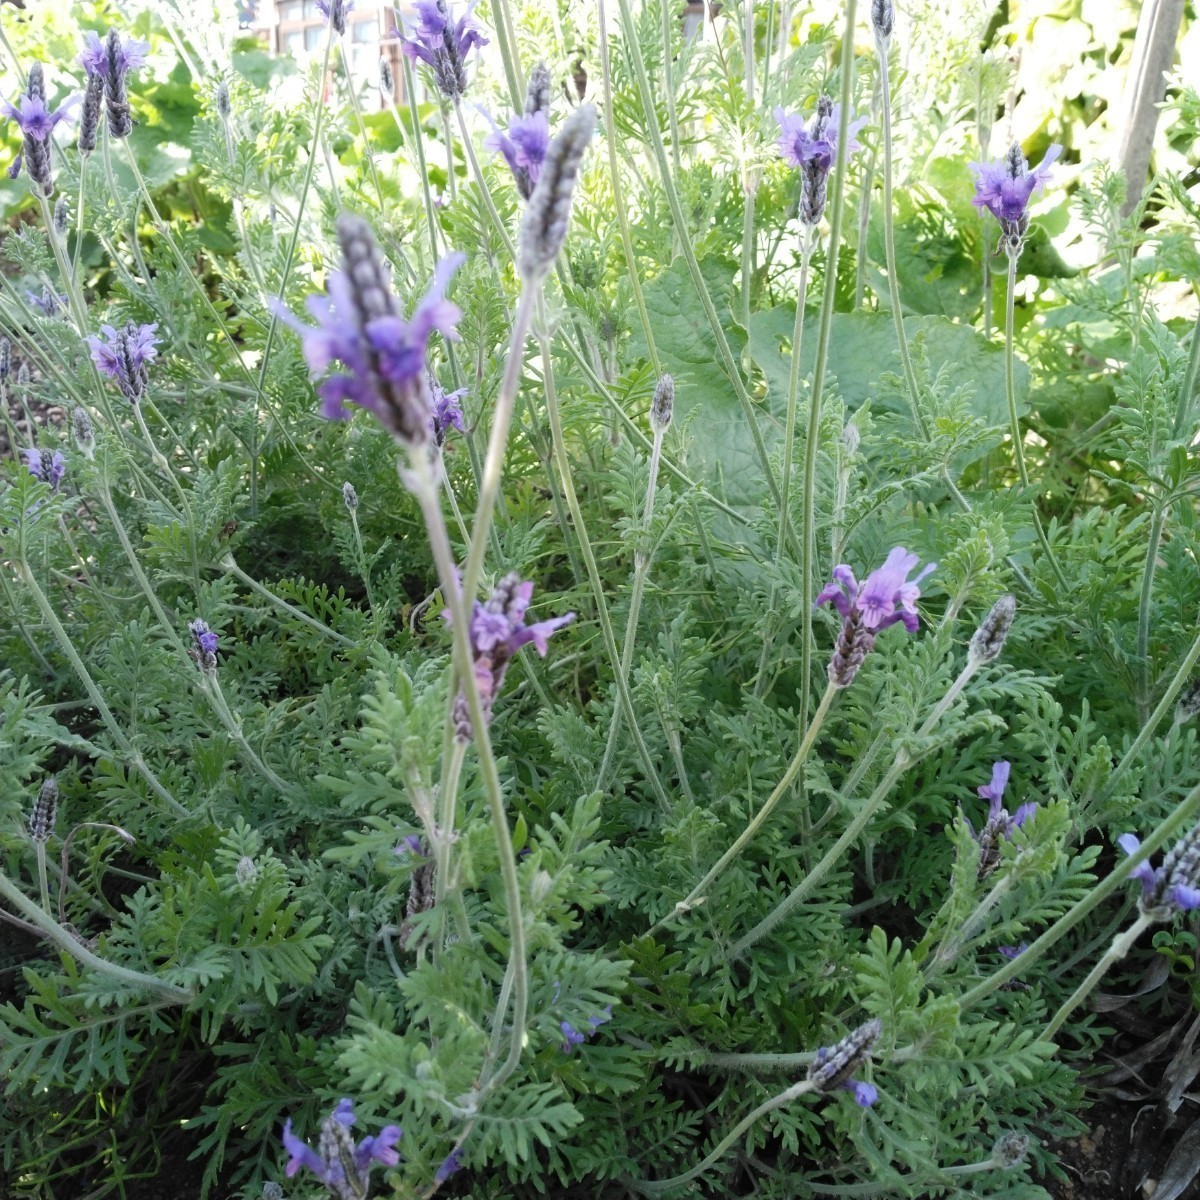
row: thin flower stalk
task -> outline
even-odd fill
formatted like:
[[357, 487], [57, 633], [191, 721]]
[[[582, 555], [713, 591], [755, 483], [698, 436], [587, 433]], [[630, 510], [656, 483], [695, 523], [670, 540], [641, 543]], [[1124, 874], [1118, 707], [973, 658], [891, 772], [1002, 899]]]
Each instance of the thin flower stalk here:
[[966, 1012], [1042, 958], [1051, 948], [1094, 910], [1120, 889], [1155, 852], [1183, 832], [1189, 823], [1194, 823], [1200, 810], [1200, 783], [1177, 804], [1169, 816], [1141, 842], [1139, 849], [1129, 857], [1115, 865], [1106, 878], [1099, 881], [1086, 896], [1074, 904], [1021, 953], [960, 997], [960, 1011]]
[[[439, 486], [428, 454], [420, 446], [409, 457], [409, 470], [403, 479], [420, 505], [443, 593], [451, 615], [454, 671], [450, 686], [452, 695], [460, 687], [466, 704], [490, 813], [505, 895], [510, 945], [506, 980], [511, 979], [512, 1003], [511, 1035], [507, 1057], [499, 1068], [482, 1076], [476, 1090], [493, 1089], [514, 1073], [519, 1063], [525, 1038], [528, 1009], [528, 969], [525, 931], [516, 861], [502, 788], [490, 740], [489, 723], [476, 678], [467, 598], [474, 596], [476, 588], [468, 588], [469, 562], [461, 588], [437, 494]], [[497, 1037], [504, 1026], [509, 998], [507, 986], [502, 988], [492, 1024]], [[471, 551], [486, 541], [486, 530], [477, 516]], [[453, 794], [441, 797], [444, 807], [455, 804]], [[528, 289], [526, 294], [535, 295], [537, 289]], [[490, 501], [486, 512], [490, 520]], [[443, 838], [451, 831], [443, 829]]]
[[1028, 489], [1029, 477], [1024, 457], [1023, 438], [1016, 404], [1015, 385], [1015, 360], [1014, 337], [1016, 275], [1019, 252], [1009, 250], [1007, 257], [1006, 319], [1005, 328], [1005, 392], [1015, 459], [1022, 486]]
[[[755, 409], [721, 323], [706, 282], [701, 272], [686, 219], [657, 124], [652, 121], [648, 129], [651, 147], [671, 213], [673, 223], [690, 276], [715, 341], [721, 363], [734, 391], [754, 444], [757, 457], [774, 503], [781, 504], [781, 494]], [[646, 112], [655, 112], [655, 104], [638, 38], [629, 0], [618, 0], [622, 27], [642, 104]], [[603, 23], [605, 19], [603, 0], [598, 0], [599, 20]], [[852, 11], [857, 0], [849, 0], [849, 7]]]
[[1143, 570], [1139, 602], [1136, 649], [1138, 680], [1137, 706], [1140, 722], [1145, 723], [1149, 714], [1152, 665], [1149, 645], [1153, 595], [1153, 585], [1161, 540], [1168, 512], [1168, 505], [1162, 498], [1155, 497]]
[[[761, 921], [729, 949], [730, 961], [740, 959], [749, 948], [766, 936], [783, 920], [810, 896], [815, 889], [827, 876], [881, 808], [897, 782], [907, 770], [921, 760], [901, 748], [897, 753], [887, 771], [853, 820], [835, 844], [782, 901]], [[982, 664], [970, 657], [967, 663], [917, 731], [915, 740], [920, 741], [928, 736]]]
[[354, 640], [330, 628], [310, 615], [295, 607], [271, 591], [241, 568], [231, 554], [227, 554], [220, 560], [219, 565], [258, 595], [292, 618], [343, 646], [350, 647], [357, 645]]
[[783, 776], [762, 806], [735, 841], [692, 889], [684, 899], [676, 904], [671, 913], [652, 928], [657, 928], [666, 921], [685, 914], [706, 898], [712, 884], [730, 863], [737, 857], [765, 823], [798, 776], [814, 744], [832, 704], [840, 689], [831, 682], [827, 686], [794, 756]]
[[478, 186], [490, 219], [500, 238], [510, 261], [515, 262], [517, 257], [516, 247], [499, 214], [474, 149], [474, 144], [467, 128], [461, 102], [456, 100], [454, 106], [464, 149], [473, 176]]
[[[605, 141], [609, 164], [609, 178], [626, 267], [626, 277], [630, 284], [650, 359], [656, 375], [661, 375], [663, 370], [647, 308], [633, 245], [618, 157], [618, 145], [612, 96], [613, 87], [607, 23], [603, 0], [598, 0], [599, 8], [598, 37], [604, 98], [602, 108], [605, 127]], [[664, 12], [672, 0], [663, 0]]]
[[[853, 53], [857, 0], [847, 0], [842, 40], [843, 47], [836, 155], [833, 187], [828, 203], [829, 240], [827, 249], [824, 290], [809, 403], [804, 464], [800, 545], [801, 578], [805, 589], [815, 589], [816, 577], [815, 525], [817, 454], [835, 302], [837, 270], [840, 251], [845, 189], [845, 175], [852, 137]], [[811, 698], [813, 652], [815, 647], [812, 607], [804, 605], [802, 619], [800, 716], [806, 722]]]
[[126, 764], [134, 769], [146, 782], [154, 794], [159, 797], [176, 816], [185, 819], [191, 818], [191, 814], [160, 781], [121, 728], [62, 624], [24, 557], [24, 547], [22, 543], [20, 560], [16, 564], [18, 573], [30, 593], [96, 709], [105, 727], [124, 755]]
[[623, 713], [647, 781], [664, 809], [669, 808], [669, 799], [658, 776], [658, 770], [641, 734], [621, 655], [617, 647], [600, 574], [579, 502], [574, 489], [572, 472], [568, 458], [554, 379], [549, 339], [545, 329], [546, 319], [540, 300], [537, 333], [544, 367], [543, 390], [551, 431], [553, 449], [561, 486], [573, 522], [574, 532], [579, 544], [596, 607], [602, 637], [614, 675], [619, 708]]
[[359, 135], [363, 142], [363, 156], [366, 161], [378, 202], [380, 214], [386, 213], [386, 204], [384, 194], [362, 109], [347, 47], [343, 38], [339, 36], [337, 40], [342, 63], [346, 90], [349, 94]]
[[[635, 648], [640, 609], [652, 559], [652, 550], [639, 548], [635, 552], [635, 566], [630, 598], [630, 606], [621, 650], [620, 671], [628, 686]], [[643, 511], [641, 537], [647, 540], [650, 535], [663, 440], [671, 419], [669, 411], [665, 421], [656, 420], [652, 411], [651, 420], [653, 439], [648, 475], [647, 491]], [[614, 758], [623, 709], [618, 705], [614, 710], [604, 755], [597, 779], [596, 789], [602, 791]], [[655, 404], [658, 405], [658, 394], [668, 386], [673, 396], [674, 384], [670, 376], [662, 376], [655, 394]]]

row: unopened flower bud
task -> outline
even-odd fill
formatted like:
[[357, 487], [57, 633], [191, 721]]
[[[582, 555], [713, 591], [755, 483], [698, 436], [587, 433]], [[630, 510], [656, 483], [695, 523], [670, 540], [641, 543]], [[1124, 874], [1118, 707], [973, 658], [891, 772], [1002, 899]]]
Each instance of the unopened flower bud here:
[[861, 443], [861, 431], [855, 423], [851, 422], [844, 427], [842, 440], [849, 457], [854, 457], [857, 453]]
[[876, 39], [885, 47], [893, 32], [895, 15], [893, 0], [872, 0], [870, 13], [871, 23]]
[[31, 375], [27, 362], [22, 362], [17, 374], [17, 385], [24, 389], [29, 389], [31, 382]]
[[346, 508], [352, 512], [358, 508], [359, 500], [356, 490], [351, 483], [347, 481], [343, 485], [342, 490], [343, 500]]
[[664, 373], [659, 380], [654, 393], [650, 414], [650, 421], [652, 429], [656, 432], [665, 430], [672, 423], [675, 392], [674, 378], [669, 374]]
[[93, 459], [95, 444], [93, 427], [89, 414], [82, 406], [77, 406], [72, 413], [72, 427], [76, 443], [79, 449], [89, 461]]
[[1029, 1137], [1011, 1131], [1002, 1135], [994, 1145], [992, 1153], [993, 1162], [1002, 1169], [1012, 1168], [1021, 1164], [1027, 1156], [1029, 1145]]
[[257, 875], [257, 868], [252, 858], [248, 856], [242, 856], [237, 863], [235, 871], [237, 882], [241, 885], [245, 885], [253, 881]]
[[55, 205], [53, 212], [53, 222], [55, 231], [60, 237], [64, 235], [68, 229], [70, 216], [68, 205], [65, 197], [60, 196]]
[[853, 1090], [860, 1105], [867, 1107], [875, 1101], [875, 1089], [868, 1084], [855, 1084], [851, 1076], [870, 1058], [870, 1052], [882, 1034], [882, 1024], [877, 1017], [861, 1025], [831, 1047], [821, 1047], [809, 1069], [807, 1077], [819, 1092], [829, 1092], [841, 1089]]
[[1000, 653], [1013, 623], [1016, 611], [1016, 600], [1012, 594], [1004, 594], [995, 603], [985, 619], [972, 637], [969, 648], [969, 661], [977, 666], [994, 660]]
[[519, 272], [528, 282], [539, 282], [549, 273], [566, 237], [575, 187], [581, 163], [595, 128], [596, 114], [593, 105], [583, 105], [572, 113], [548, 148], [535, 188], [526, 205], [520, 228], [517, 255]]
[[6, 337], [0, 337], [0, 381], [6, 380], [10, 374], [11, 368], [11, 345], [10, 340]]
[[218, 115], [223, 122], [228, 121], [232, 114], [232, 105], [228, 86], [225, 81], [221, 81], [216, 88], [215, 97], [215, 107]]
[[524, 113], [527, 117], [550, 108], [550, 95], [551, 79], [549, 70], [544, 62], [538, 62], [531, 70], [528, 82]]
[[395, 85], [394, 74], [391, 63], [386, 56], [381, 56], [378, 65], [379, 75], [378, 79], [380, 91], [385, 101], [390, 103], [395, 101]]
[[284, 1193], [281, 1185], [273, 1181], [268, 1181], [263, 1184], [262, 1193], [262, 1200], [284, 1200]]
[[29, 828], [30, 836], [35, 842], [44, 844], [52, 833], [57, 814], [58, 800], [58, 786], [55, 776], [51, 775], [46, 778], [42, 784], [30, 818]]

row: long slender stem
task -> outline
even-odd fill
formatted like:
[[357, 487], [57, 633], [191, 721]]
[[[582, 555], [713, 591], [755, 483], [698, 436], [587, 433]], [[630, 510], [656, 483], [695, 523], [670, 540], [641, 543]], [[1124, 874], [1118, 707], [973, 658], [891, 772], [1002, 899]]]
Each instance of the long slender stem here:
[[[619, 670], [628, 687], [636, 641], [640, 609], [651, 560], [650, 551], [639, 548], [635, 552], [635, 567], [628, 614], [621, 653]], [[642, 537], [648, 540], [651, 526], [658, 468], [665, 428], [655, 428], [648, 487], [642, 520]], [[597, 778], [596, 789], [603, 790], [614, 757], [624, 706], [617, 705], [614, 709], [605, 751]]]
[[1023, 487], [1029, 487], [1029, 479], [1024, 458], [1023, 441], [1016, 404], [1014, 372], [1015, 368], [1014, 334], [1016, 273], [1019, 252], [1009, 249], [1008, 254], [1005, 341], [1005, 390], [1015, 457], [1019, 476]]
[[883, 210], [886, 262], [890, 303], [894, 320], [901, 363], [914, 425], [924, 440], [928, 440], [929, 434], [920, 406], [920, 394], [904, 328], [895, 246], [894, 225], [893, 180], [894, 165], [892, 127], [892, 111], [889, 74], [888, 44], [877, 37], [876, 46], [878, 54], [882, 108], [883, 176]]
[[[489, 726], [476, 681], [470, 637], [469, 603], [474, 592], [459, 586], [452, 551], [437, 496], [437, 480], [425, 448], [419, 447], [410, 456], [410, 472], [405, 480], [420, 504], [443, 593], [452, 616], [454, 672], [467, 704], [477, 756], [488, 802], [502, 877], [509, 928], [510, 948], [507, 975], [512, 978], [513, 1008], [511, 1040], [506, 1060], [485, 1082], [494, 1089], [518, 1067], [524, 1041], [528, 1006], [528, 974], [524, 923], [516, 862], [501, 784], [490, 740]], [[496, 1029], [502, 1027], [508, 1000], [506, 992], [499, 999], [495, 1020]], [[481, 543], [486, 540], [486, 530], [481, 534], [477, 523], [475, 536]], [[443, 814], [452, 801], [444, 796], [440, 798]]]
[[127, 758], [127, 763], [141, 775], [154, 793], [177, 815], [188, 819], [192, 815], [174, 797], [160, 781], [120, 727], [90, 674], [28, 565], [22, 559], [17, 565], [19, 574], [33, 596], [38, 607], [76, 673], [110, 735]]
[[1114, 938], [1110, 947], [1068, 999], [1059, 1008], [1038, 1037], [1040, 1041], [1048, 1041], [1052, 1039], [1070, 1015], [1087, 996], [1111, 966], [1125, 957], [1145, 929], [1153, 923], [1152, 919], [1140, 912], [1138, 918], [1130, 928]]
[[638, 725], [621, 654], [618, 650], [599, 571], [580, 505], [575, 491], [563, 433], [561, 418], [553, 376], [552, 358], [548, 338], [544, 330], [544, 312], [538, 331], [544, 374], [544, 396], [551, 429], [553, 449], [564, 496], [571, 515], [594, 599], [603, 641], [612, 667], [619, 705], [622, 710], [647, 780], [664, 810], [669, 806], [669, 800], [658, 776], [657, 768], [646, 746]]
[[[755, 410], [726, 336], [692, 245], [692, 238], [670, 170], [661, 135], [653, 119], [648, 122], [650, 145], [656, 160], [682, 253], [714, 339], [719, 357], [732, 386], [753, 441], [758, 459], [774, 503], [780, 504], [779, 488]], [[644, 112], [654, 114], [655, 105], [628, 0], [618, 0], [625, 37], [635, 75]], [[600, 22], [605, 22], [604, 0], [597, 0]], [[857, 0], [849, 0], [852, 11]]]
[[776, 787], [740, 835], [688, 894], [664, 920], [685, 913], [706, 897], [706, 891], [721, 872], [737, 857], [766, 821], [799, 774], [809, 754], [839, 689], [829, 684], [791, 762]]
[[1149, 646], [1153, 584], [1160, 544], [1167, 513], [1166, 502], [1157, 502], [1151, 519], [1140, 595], [1137, 634], [1137, 666], [1139, 682], [1137, 701], [1140, 722], [1144, 724], [1148, 717], [1151, 683], [1151, 664]]
[[728, 1149], [736, 1143], [746, 1131], [765, 1115], [816, 1089], [814, 1084], [807, 1079], [803, 1079], [759, 1105], [735, 1125], [708, 1155], [688, 1171], [665, 1180], [652, 1181], [644, 1180], [628, 1180], [628, 1185], [642, 1195], [655, 1196], [664, 1194], [703, 1175], [722, 1158]]
[[44, 936], [85, 966], [132, 986], [158, 993], [172, 1003], [189, 1004], [194, 998], [194, 991], [175, 986], [153, 976], [107, 961], [92, 953], [73, 935], [21, 892], [4, 874], [0, 872], [0, 895], [29, 920]]
[[278, 596], [241, 569], [231, 555], [226, 555], [221, 561], [221, 565], [253, 591], [298, 621], [345, 646], [356, 645], [353, 640], [329, 628], [308, 614], [296, 608]]

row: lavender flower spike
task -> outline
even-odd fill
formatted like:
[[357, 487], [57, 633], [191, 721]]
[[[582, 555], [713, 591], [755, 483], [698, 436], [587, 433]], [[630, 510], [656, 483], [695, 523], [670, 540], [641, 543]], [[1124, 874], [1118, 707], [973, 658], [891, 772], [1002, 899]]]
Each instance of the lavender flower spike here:
[[911, 634], [920, 627], [915, 603], [920, 596], [919, 582], [937, 567], [931, 562], [911, 581], [907, 577], [919, 562], [918, 557], [897, 546], [889, 554], [884, 564], [869, 575], [860, 586], [849, 565], [841, 564], [834, 569], [832, 582], [825, 587], [815, 600], [814, 607], [830, 602], [843, 619], [843, 627], [829, 666], [829, 679], [839, 688], [849, 687], [872, 647], [878, 631], [900, 621]]
[[396, 439], [412, 449], [426, 444], [430, 437], [431, 404], [426, 367], [427, 342], [435, 332], [452, 339], [457, 338], [455, 325], [461, 313], [444, 295], [465, 255], [452, 253], [437, 265], [432, 284], [407, 321], [399, 317], [399, 308], [369, 225], [359, 217], [343, 213], [336, 222], [343, 269], [330, 274], [327, 294], [310, 296], [306, 304], [317, 325], [305, 326], [277, 302], [274, 311], [302, 337], [305, 357], [314, 378], [336, 361], [345, 369], [328, 377], [318, 386], [324, 416], [332, 420], [349, 417], [348, 402], [373, 412]]
[[[1157, 920], [1168, 920], [1178, 912], [1189, 912], [1200, 908], [1200, 824], [1187, 833], [1164, 858], [1162, 866], [1156, 869], [1147, 861], [1139, 864], [1130, 874], [1141, 882], [1144, 892], [1138, 904], [1144, 914]], [[1118, 837], [1118, 844], [1129, 856], [1137, 853], [1140, 848], [1140, 841], [1132, 832]]]
[[478, 0], [472, 0], [462, 17], [453, 21], [447, 0], [415, 0], [413, 7], [417, 15], [416, 23], [407, 31], [409, 36], [399, 33], [403, 52], [415, 61], [423, 61], [432, 68], [435, 85], [444, 97], [453, 101], [465, 93], [467, 84], [466, 59], [472, 48], [487, 45], [488, 41], [470, 15]]
[[338, 1200], [361, 1200], [369, 1193], [371, 1172], [376, 1165], [395, 1166], [401, 1159], [394, 1147], [403, 1134], [399, 1126], [387, 1125], [379, 1134], [356, 1143], [350, 1131], [356, 1122], [352, 1100], [345, 1098], [323, 1122], [316, 1152], [293, 1133], [290, 1118], [285, 1123], [281, 1139], [290, 1156], [286, 1169], [287, 1176], [292, 1177], [304, 1168], [316, 1175]]
[[882, 1034], [882, 1023], [876, 1018], [863, 1024], [832, 1046], [820, 1048], [808, 1072], [808, 1078], [820, 1093], [846, 1089], [854, 1094], [856, 1102], [862, 1107], [871, 1107], [879, 1097], [874, 1085], [852, 1079], [853, 1074], [869, 1059], [871, 1050]]
[[18, 99], [17, 105], [0, 101], [0, 112], [9, 119], [16, 121], [23, 135], [22, 149], [9, 170], [9, 178], [16, 178], [23, 164], [31, 181], [39, 188], [43, 196], [49, 197], [54, 191], [49, 140], [57, 125], [68, 118], [70, 111], [79, 101], [79, 96], [71, 96], [56, 110], [50, 110], [46, 102], [44, 72], [42, 63], [35, 63], [30, 67], [27, 89]]
[[502, 154], [514, 178], [517, 188], [523, 199], [529, 199], [538, 180], [550, 141], [549, 119], [545, 110], [536, 111], [530, 115], [513, 117], [507, 131], [501, 130], [485, 109], [480, 110], [492, 127], [492, 133], [484, 140], [484, 149]]
[[108, 325], [101, 326], [101, 332], [106, 340], [91, 335], [87, 340], [91, 350], [91, 357], [99, 370], [113, 379], [124, 396], [133, 403], [139, 402], [148, 389], [148, 364], [157, 358], [157, 347], [161, 341], [154, 336], [157, 329], [157, 323], [140, 325], [131, 321], [120, 330]]
[[316, 0], [316, 6], [318, 10], [337, 35], [344, 35], [346, 27], [346, 16], [354, 7], [354, 0]]
[[429, 375], [430, 407], [430, 429], [435, 444], [439, 449], [443, 447], [449, 430], [454, 427], [459, 433], [465, 433], [465, 429], [460, 401], [467, 393], [467, 388], [461, 388], [451, 393], [446, 393], [431, 371]]
[[[486, 719], [490, 722], [492, 706], [501, 688], [510, 660], [526, 644], [532, 643], [543, 658], [548, 650], [548, 637], [575, 618], [573, 612], [530, 625], [525, 624], [525, 614], [532, 597], [534, 583], [520, 580], [518, 574], [510, 573], [498, 582], [486, 603], [475, 602], [470, 628], [475, 677]], [[473, 734], [466, 698], [461, 695], [456, 700], [454, 712], [457, 738], [465, 743]], [[448, 622], [451, 617], [448, 610], [441, 614]]]
[[66, 460], [61, 452], [30, 448], [23, 451], [29, 471], [34, 477], [50, 486], [52, 492], [58, 491], [66, 471]]
[[979, 846], [980, 857], [978, 876], [982, 880], [999, 866], [1002, 841], [1011, 839], [1015, 829], [1019, 828], [1037, 812], [1036, 802], [1028, 802], [1019, 806], [1014, 813], [1010, 813], [1003, 807], [1003, 797], [1010, 775], [1010, 762], [998, 761], [993, 766], [991, 779], [989, 783], [978, 788], [977, 793], [989, 802], [988, 818], [977, 836], [968, 819], [967, 825]]
[[[776, 143], [780, 154], [788, 164], [799, 169], [801, 174], [800, 220], [810, 228], [818, 224], [825, 210], [828, 176], [836, 159], [840, 116], [840, 107], [827, 96], [822, 96], [810, 124], [806, 126], [805, 119], [801, 114], [788, 114], [781, 107], [773, 110], [781, 131]], [[855, 135], [866, 123], [866, 117], [850, 121], [847, 130], [847, 154], [861, 149]]]
[[199, 618], [188, 623], [188, 628], [193, 638], [192, 656], [201, 670], [207, 674], [215, 673], [217, 664], [216, 653], [219, 642], [218, 635], [212, 631], [206, 622]]
[[461, 1147], [455, 1147], [438, 1168], [434, 1178], [436, 1184], [443, 1183], [463, 1167]]
[[1002, 243], [1009, 253], [1019, 253], [1028, 225], [1027, 207], [1032, 196], [1038, 193], [1050, 179], [1049, 169], [1062, 152], [1062, 145], [1051, 144], [1038, 168], [1031, 171], [1019, 145], [1015, 141], [1003, 161], [968, 164], [976, 177], [976, 192], [971, 204], [989, 210], [999, 222], [1003, 234]]

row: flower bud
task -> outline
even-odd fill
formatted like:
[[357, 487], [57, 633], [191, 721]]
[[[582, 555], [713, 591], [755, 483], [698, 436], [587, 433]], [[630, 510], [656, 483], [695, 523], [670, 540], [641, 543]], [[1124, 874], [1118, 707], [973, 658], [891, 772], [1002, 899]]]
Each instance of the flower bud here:
[[1002, 1169], [1006, 1169], [1018, 1166], [1024, 1161], [1027, 1155], [1029, 1146], [1029, 1140], [1028, 1136], [1012, 1132], [1007, 1132], [1000, 1137], [994, 1145], [992, 1153], [993, 1163]]
[[65, 197], [60, 196], [55, 205], [53, 212], [53, 222], [55, 231], [60, 237], [64, 235], [68, 229], [70, 216], [68, 205]]
[[55, 775], [49, 775], [42, 784], [30, 818], [29, 833], [34, 842], [44, 844], [51, 835], [56, 818], [58, 803], [58, 787]]
[[567, 119], [558, 135], [550, 143], [535, 188], [526, 205], [519, 232], [517, 263], [519, 272], [526, 281], [540, 282], [550, 271], [566, 237], [577, 178], [582, 160], [595, 128], [596, 114], [593, 105], [582, 105]]
[[1005, 593], [996, 602], [971, 639], [969, 650], [969, 661], [976, 666], [992, 661], [1000, 654], [1015, 618], [1016, 608], [1015, 596]]
[[254, 881], [257, 875], [257, 867], [252, 858], [248, 856], [242, 856], [237, 863], [235, 873], [239, 885], [246, 885]]
[[0, 337], [0, 381], [6, 380], [11, 372], [11, 341], [6, 337]]
[[224, 123], [230, 119], [232, 112], [232, 105], [228, 86], [225, 81], [221, 81], [216, 88], [215, 97], [215, 107], [219, 117]]
[[351, 483], [347, 481], [343, 485], [342, 490], [343, 500], [346, 508], [352, 512], [358, 508], [359, 500], [356, 490]]
[[378, 81], [380, 90], [383, 97], [388, 103], [393, 103], [395, 99], [395, 86], [394, 73], [389, 59], [385, 56], [381, 56], [378, 65], [379, 74]]
[[674, 378], [669, 374], [664, 373], [659, 380], [654, 393], [650, 414], [650, 421], [652, 429], [656, 432], [665, 431], [672, 421], [675, 392]]
[[89, 414], [82, 406], [77, 406], [72, 413], [72, 426], [76, 443], [79, 449], [89, 461], [93, 460], [95, 444], [93, 427]]
[[550, 108], [550, 95], [551, 79], [549, 71], [545, 63], [539, 61], [531, 70], [528, 82], [524, 113], [527, 117]]
[[886, 46], [893, 32], [895, 15], [893, 0], [872, 0], [870, 16], [872, 28], [877, 40], [882, 46]]

